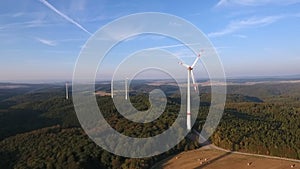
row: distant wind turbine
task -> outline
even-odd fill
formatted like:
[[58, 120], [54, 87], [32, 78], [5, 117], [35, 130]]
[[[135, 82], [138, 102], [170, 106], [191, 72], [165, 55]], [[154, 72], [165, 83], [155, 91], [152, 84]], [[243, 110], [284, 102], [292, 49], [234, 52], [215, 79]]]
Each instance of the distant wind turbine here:
[[125, 81], [125, 100], [129, 99], [128, 98], [128, 78], [126, 78]]
[[112, 99], [114, 94], [113, 91], [113, 80], [111, 83], [111, 97]]
[[190, 78], [192, 78], [193, 84], [195, 91], [197, 91], [197, 85], [196, 85], [194, 76], [193, 71], [192, 71], [199, 59], [201, 55], [199, 53], [193, 64], [191, 65], [193, 66], [190, 66], [182, 62], [179, 62], [179, 64], [185, 67], [185, 69], [186, 67], [188, 71], [187, 84], [187, 129], [190, 130], [191, 130], [191, 114], [190, 105], [191, 107], [190, 100]]
[[68, 89], [68, 82], [66, 82], [65, 86], [66, 84], [66, 100], [70, 99], [69, 98]]

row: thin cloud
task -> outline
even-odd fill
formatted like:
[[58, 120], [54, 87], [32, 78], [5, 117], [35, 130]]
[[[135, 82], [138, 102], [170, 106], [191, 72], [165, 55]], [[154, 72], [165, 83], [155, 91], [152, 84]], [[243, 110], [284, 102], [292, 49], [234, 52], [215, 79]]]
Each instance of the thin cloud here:
[[[186, 58], [193, 58], [195, 57], [195, 53], [189, 49], [185, 47], [190, 46], [198, 46], [202, 44], [203, 43], [193, 43], [191, 44], [179, 44], [173, 45], [159, 46], [155, 47], [147, 48], [148, 50], [159, 49], [164, 49], [168, 50], [173, 53], [173, 55], [177, 56], [177, 58], [181, 58], [179, 59]], [[215, 54], [216, 50], [219, 54], [221, 52], [219, 51], [223, 49], [232, 48], [230, 47], [222, 46], [224, 47], [219, 46], [221, 47], [205, 48], [201, 48], [201, 53], [205, 55], [214, 54]]]
[[271, 5], [289, 5], [297, 3], [300, 3], [300, 0], [220, 0], [216, 5], [215, 7], [221, 7], [237, 5], [240, 6], [254, 6]]
[[76, 1], [72, 1], [70, 7], [71, 11], [84, 11], [86, 8], [86, 2], [87, 4], [86, 0], [78, 0]]
[[55, 41], [48, 40], [40, 38], [36, 38], [37, 41], [43, 44], [50, 46], [56, 46], [57, 45]]
[[167, 38], [163, 36], [150, 35], [146, 35], [144, 36], [135, 36], [128, 38], [125, 40], [124, 39], [125, 42], [135, 40], [161, 40]]
[[[230, 47], [223, 46], [225, 47], [223, 47], [219, 46], [221, 47], [205, 48], [201, 48], [201, 52], [199, 53], [203, 56], [206, 56], [218, 54], [222, 53], [222, 50], [225, 49], [232, 48]], [[196, 55], [191, 50], [187, 49], [180, 49], [176, 51], [174, 51], [176, 52], [172, 54], [176, 55], [179, 58], [183, 59], [184, 58], [195, 58]]]
[[5, 24], [7, 25], [3, 25], [0, 27], [0, 31], [3, 31], [8, 30], [8, 31], [16, 29], [32, 28], [38, 27], [42, 27], [47, 25], [43, 22], [39, 20], [34, 20], [32, 21], [20, 22]]
[[116, 27], [108, 29], [104, 29], [105, 34], [106, 32], [107, 37], [101, 37], [96, 39], [99, 40], [109, 40], [120, 41], [124, 39], [126, 42], [126, 38], [128, 38], [128, 36], [134, 35], [137, 33], [135, 32], [139, 32], [144, 29], [142, 28], [144, 27], [140, 26], [138, 27], [134, 25], [130, 25], [127, 27], [122, 27], [122, 25], [119, 26], [121, 27]]
[[298, 13], [296, 14], [292, 15], [295, 17], [300, 17], [300, 13]]
[[80, 41], [85, 42], [86, 40], [87, 39], [79, 38], [72, 38], [70, 39], [65, 39], [57, 40], [55, 41], [62, 42], [69, 42]]
[[60, 11], [53, 6], [45, 0], [40, 0], [41, 4], [42, 3], [56, 13], [62, 17], [69, 22], [73, 24], [78, 27], [78, 28], [82, 30], [90, 35], [92, 35], [92, 33], [91, 33], [81, 25], [77, 22]]
[[18, 12], [20, 13], [16, 13], [11, 16], [13, 17], [19, 17], [24, 15], [24, 13]]
[[213, 32], [208, 34], [209, 37], [217, 37], [233, 33], [239, 30], [247, 28], [256, 27], [266, 26], [275, 22], [276, 22], [284, 17], [285, 16], [267, 16], [269, 17], [257, 18], [252, 18], [244, 20], [236, 21], [231, 22], [226, 28], [222, 30], [217, 32]]
[[244, 39], [249, 37], [248, 36], [240, 34], [239, 34], [232, 35], [235, 37]]
[[148, 48], [146, 49], [152, 49], [150, 50], [155, 49], [165, 49], [172, 48], [183, 47], [196, 45], [200, 45], [202, 43], [194, 43], [192, 44], [180, 44], [172, 45], [160, 46]]

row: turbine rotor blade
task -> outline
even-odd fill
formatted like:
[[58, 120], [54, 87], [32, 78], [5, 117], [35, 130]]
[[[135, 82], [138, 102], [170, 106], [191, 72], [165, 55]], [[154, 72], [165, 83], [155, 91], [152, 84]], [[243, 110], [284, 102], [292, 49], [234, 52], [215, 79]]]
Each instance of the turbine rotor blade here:
[[194, 76], [193, 71], [191, 71], [191, 76], [193, 83], [193, 85], [196, 92], [197, 90], [197, 84], [196, 84]]
[[203, 50], [201, 50], [201, 51], [198, 55], [191, 67], [192, 68], [195, 66], [201, 56], [201, 55], [203, 52]]
[[187, 68], [189, 68], [189, 65], [186, 64], [182, 62], [178, 62], [179, 64]]
[[198, 56], [195, 60], [191, 67], [194, 68], [194, 67], [198, 61], [200, 56], [199, 54]]

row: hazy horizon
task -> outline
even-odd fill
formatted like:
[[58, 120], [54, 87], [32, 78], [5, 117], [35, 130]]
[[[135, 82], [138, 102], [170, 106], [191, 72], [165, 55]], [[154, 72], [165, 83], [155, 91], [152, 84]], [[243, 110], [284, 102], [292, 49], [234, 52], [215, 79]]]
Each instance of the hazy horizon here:
[[[236, 76], [226, 77], [227, 81], [234, 80], [266, 80], [270, 79], [279, 80], [286, 80], [284, 79], [291, 80], [300, 79], [300, 74], [292, 74], [288, 75], [284, 75], [264, 76], [250, 76], [252, 75], [246, 76]], [[32, 84], [51, 84], [60, 83], [65, 84], [66, 82], [71, 84], [72, 83], [72, 79], [28, 79], [26, 80], [0, 80], [0, 83], [12, 83], [12, 84], [17, 83], [21, 83], [27, 84], [25, 83]], [[146, 80], [153, 81], [158, 81], [173, 80], [170, 78], [136, 78], [133, 80], [143, 80], [148, 81]], [[105, 82], [109, 82], [112, 80], [110, 79], [100, 79], [102, 80], [97, 79], [96, 78], [95, 83], [99, 82], [101, 83]], [[198, 81], [206, 81], [211, 79], [207, 78], [195, 78], [198, 83], [200, 82]], [[181, 78], [177, 80], [183, 81], [186, 81], [186, 78]], [[121, 81], [124, 79], [117, 79], [119, 80], [114, 80], [117, 81]]]

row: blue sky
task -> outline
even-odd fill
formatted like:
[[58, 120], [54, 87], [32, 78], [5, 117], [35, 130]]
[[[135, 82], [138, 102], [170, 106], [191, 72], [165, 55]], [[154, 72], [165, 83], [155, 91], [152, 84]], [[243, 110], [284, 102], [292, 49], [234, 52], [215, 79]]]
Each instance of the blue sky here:
[[[172, 14], [183, 18], [195, 25], [207, 35], [209, 39], [217, 49], [224, 66], [226, 76], [263, 76], [300, 74], [300, 0], [232, 0], [180, 1], [162, 0], [144, 1], [139, 0], [125, 1], [117, 1], [101, 0], [97, 1], [79, 0], [75, 1], [67, 0], [61, 1], [47, 0], [2, 0], [0, 4], [0, 55], [1, 61], [0, 66], [0, 81], [60, 80], [71, 80], [74, 67], [81, 48], [93, 33], [106, 24], [122, 16], [140, 12], [160, 12]], [[135, 38], [136, 42], [128, 43], [121, 49], [126, 53], [132, 52], [136, 49], [161, 46], [173, 46], [171, 51], [180, 57], [189, 64], [193, 58], [183, 57], [189, 54], [185, 49], [176, 46], [176, 42], [156, 36], [146, 36], [142, 38]], [[107, 64], [107, 72], [102, 72], [104, 79], [109, 77], [117, 63], [123, 56], [118, 56], [114, 61], [113, 57]]]

